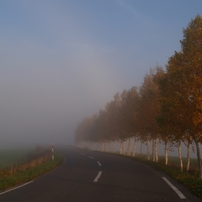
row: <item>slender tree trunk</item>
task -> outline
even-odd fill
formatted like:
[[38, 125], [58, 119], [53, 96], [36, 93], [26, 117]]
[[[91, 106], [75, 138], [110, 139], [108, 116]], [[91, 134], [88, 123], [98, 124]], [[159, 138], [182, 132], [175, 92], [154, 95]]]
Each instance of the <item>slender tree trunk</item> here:
[[158, 162], [158, 150], [157, 143], [157, 139], [155, 139], [155, 162]]
[[178, 146], [178, 154], [180, 162], [180, 166], [182, 172], [183, 170], [183, 164], [181, 150], [181, 141], [179, 141]]
[[150, 160], [150, 142], [148, 137], [147, 142], [147, 159]]
[[110, 140], [109, 145], [109, 152], [111, 152], [111, 144], [112, 142]]
[[128, 141], [127, 154], [128, 155], [130, 156], [130, 148], [131, 142], [131, 138], [129, 138]]
[[190, 167], [190, 143], [188, 141], [187, 150], [187, 166], [186, 170], [189, 171]]
[[121, 139], [120, 144], [120, 153], [121, 155], [123, 153], [123, 149], [122, 144], [123, 144]]
[[92, 142], [90, 142], [88, 143], [89, 147], [88, 145], [90, 151], [91, 149], [92, 151], [93, 144], [92, 146]]
[[107, 151], [107, 142], [104, 143], [105, 147], [104, 145], [105, 151], [106, 153]]
[[122, 141], [120, 141], [120, 154], [122, 154]]
[[165, 165], [168, 165], [168, 143], [166, 139], [165, 144]]
[[140, 150], [140, 155], [142, 155], [142, 143], [141, 141]]
[[112, 152], [115, 153], [115, 141], [113, 141], [113, 147]]
[[104, 152], [104, 142], [102, 142], [102, 152]]
[[133, 152], [133, 156], [135, 156], [136, 150], [136, 139], [134, 137], [134, 141]]
[[155, 161], [155, 142], [153, 138], [152, 143], [152, 161]]
[[123, 154], [125, 155], [125, 142], [123, 140], [122, 146], [123, 150]]
[[200, 149], [199, 143], [195, 140], [194, 141], [196, 145], [197, 158], [198, 162], [199, 176], [200, 179], [202, 179], [202, 169], [201, 162]]
[[101, 142], [98, 142], [98, 151], [101, 151]]
[[106, 144], [105, 151], [108, 152], [109, 147], [109, 143], [107, 141]]

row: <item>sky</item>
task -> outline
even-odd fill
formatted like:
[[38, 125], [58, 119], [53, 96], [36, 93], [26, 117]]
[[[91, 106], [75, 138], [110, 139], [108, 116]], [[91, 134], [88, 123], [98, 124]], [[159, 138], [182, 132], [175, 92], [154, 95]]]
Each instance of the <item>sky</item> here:
[[164, 68], [168, 60], [176, 51], [180, 50], [180, 41], [183, 37], [183, 30], [197, 14], [202, 15], [202, 0], [171, 0], [167, 1], [157, 0], [38, 0], [0, 0], [0, 7], [0, 138], [0, 148], [34, 144], [72, 144], [74, 140], [74, 133], [77, 125], [84, 117], [93, 115], [103, 109], [107, 102], [111, 101], [116, 93], [135, 86], [141, 86], [144, 76], [149, 72], [150, 68], [155, 68], [158, 64]]

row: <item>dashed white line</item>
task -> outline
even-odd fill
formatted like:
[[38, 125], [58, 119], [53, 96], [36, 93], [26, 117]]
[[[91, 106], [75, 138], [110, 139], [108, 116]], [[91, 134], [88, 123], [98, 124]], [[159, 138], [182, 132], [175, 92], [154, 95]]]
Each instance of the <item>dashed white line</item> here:
[[101, 164], [98, 160], [97, 162], [100, 167], [101, 165]]
[[31, 183], [35, 181], [31, 181], [29, 182], [28, 182], [17, 187], [9, 189], [10, 190], [5, 191], [0, 193], [0, 195], [2, 195], [11, 191], [18, 189]]
[[99, 179], [102, 173], [102, 171], [99, 171], [97, 176], [96, 177], [93, 182], [97, 182]]
[[[99, 179], [102, 173], [102, 171], [99, 171], [97, 176], [96, 177], [93, 182], [97, 182]], [[97, 162], [100, 167], [101, 165], [101, 164], [98, 160]], [[90, 156], [88, 156], [89, 158], [94, 159], [94, 157]], [[80, 153], [82, 155], [86, 155], [84, 153]]]
[[176, 192], [180, 198], [181, 199], [186, 199], [186, 198], [174, 185], [168, 180], [164, 177], [161, 178]]

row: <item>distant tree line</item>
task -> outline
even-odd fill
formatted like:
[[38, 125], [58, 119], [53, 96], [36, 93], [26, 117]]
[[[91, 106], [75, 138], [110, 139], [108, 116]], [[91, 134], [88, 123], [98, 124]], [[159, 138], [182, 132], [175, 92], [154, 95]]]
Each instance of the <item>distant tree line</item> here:
[[[145, 76], [142, 84], [139, 88], [135, 86], [128, 90], [115, 94], [113, 100], [106, 104], [105, 109], [101, 109], [98, 114], [96, 114], [91, 117], [86, 117], [83, 121], [78, 124], [75, 135], [75, 141], [78, 145], [84, 142], [89, 142], [98, 144], [102, 144], [103, 150], [106, 149], [106, 144], [119, 141], [120, 143], [120, 153], [125, 153], [130, 154], [130, 148], [131, 140], [134, 139], [133, 156], [135, 153], [136, 142], [139, 141], [147, 145], [148, 157], [150, 161], [150, 143], [152, 143], [152, 161], [158, 161], [157, 143], [160, 142], [165, 145], [165, 164], [168, 165], [168, 148], [173, 145], [177, 146], [182, 170], [183, 166], [181, 154], [181, 143], [183, 142], [187, 147], [187, 155], [188, 159], [187, 166], [187, 170], [189, 169], [190, 159], [190, 145], [195, 145], [198, 162], [199, 174], [199, 178], [202, 178], [202, 172], [200, 152], [200, 145], [202, 142], [202, 17], [198, 15], [191, 20], [186, 29], [183, 30], [183, 39], [180, 41], [181, 45], [181, 50], [176, 52], [170, 57], [164, 71], [162, 67], [158, 66], [153, 69]], [[128, 140], [128, 148], [125, 152], [123, 142]]]

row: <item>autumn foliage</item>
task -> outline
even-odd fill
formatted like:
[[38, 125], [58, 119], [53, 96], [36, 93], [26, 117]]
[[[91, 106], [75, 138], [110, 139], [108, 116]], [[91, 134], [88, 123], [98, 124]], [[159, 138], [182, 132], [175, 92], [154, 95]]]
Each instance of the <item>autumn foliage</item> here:
[[158, 67], [151, 69], [149, 74], [144, 77], [144, 81], [140, 87], [133, 87], [129, 90], [125, 90], [121, 93], [117, 93], [112, 101], [106, 104], [106, 107], [97, 114], [91, 117], [85, 118], [78, 126], [75, 135], [75, 140], [77, 144], [85, 141], [98, 143], [103, 142], [124, 141], [131, 138], [135, 138], [144, 143], [149, 144], [152, 140], [152, 148], [153, 160], [158, 161], [155, 149], [158, 140], [165, 143], [165, 152], [168, 144], [175, 144], [179, 146], [182, 141], [187, 145], [195, 144], [199, 168], [199, 177], [202, 178], [202, 172], [200, 152], [200, 145], [202, 142], [202, 17], [198, 14], [188, 25], [183, 31], [183, 39], [180, 41], [181, 45], [181, 50], [174, 53], [169, 59], [165, 69]]

